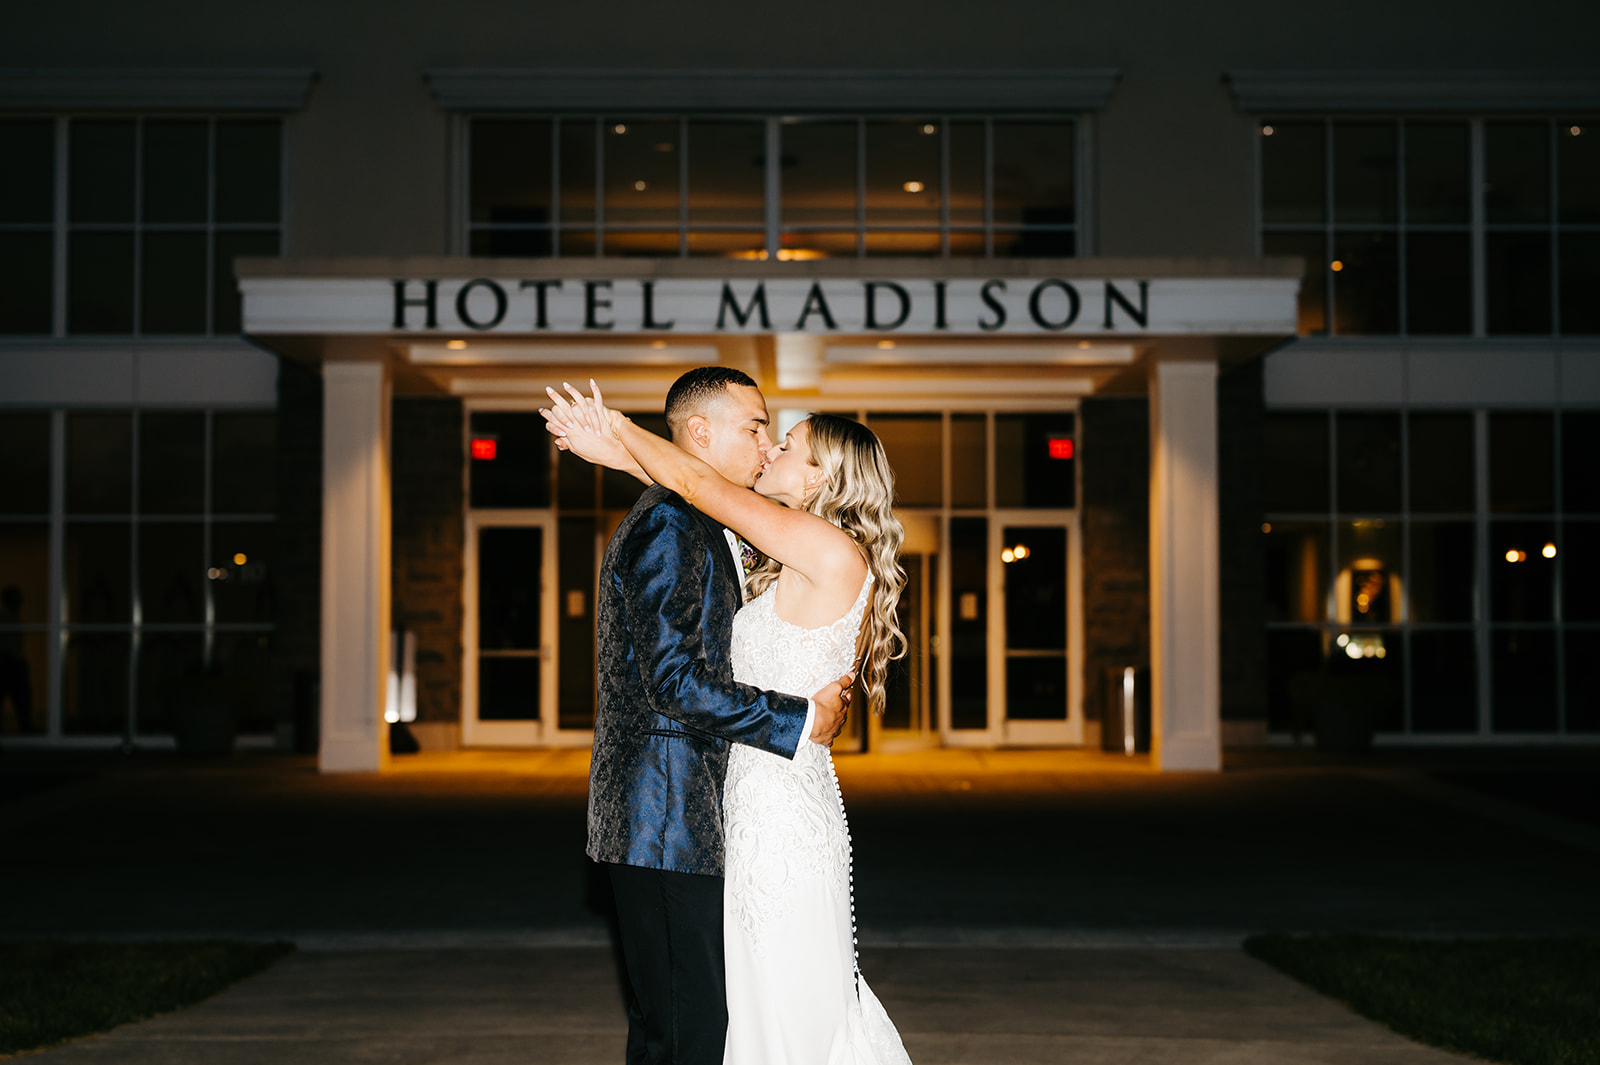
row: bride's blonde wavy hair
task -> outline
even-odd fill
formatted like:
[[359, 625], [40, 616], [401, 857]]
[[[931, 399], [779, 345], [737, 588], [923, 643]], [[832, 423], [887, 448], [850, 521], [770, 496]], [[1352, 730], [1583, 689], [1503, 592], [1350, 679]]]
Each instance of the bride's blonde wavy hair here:
[[[882, 714], [885, 704], [885, 682], [889, 661], [905, 656], [908, 644], [897, 622], [896, 606], [907, 577], [898, 560], [905, 530], [893, 514], [894, 476], [880, 441], [868, 428], [856, 421], [815, 412], [808, 417], [810, 464], [822, 470], [823, 482], [807, 499], [803, 509], [828, 521], [845, 531], [859, 546], [875, 581], [858, 646], [860, 661], [858, 679], [872, 712]], [[765, 591], [777, 577], [782, 565], [768, 558], [749, 575], [748, 586], [751, 599]]]

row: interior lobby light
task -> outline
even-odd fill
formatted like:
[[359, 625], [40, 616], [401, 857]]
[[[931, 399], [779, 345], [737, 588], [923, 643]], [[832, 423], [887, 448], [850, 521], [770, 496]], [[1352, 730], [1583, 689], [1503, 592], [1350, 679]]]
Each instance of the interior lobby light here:
[[1569, 135], [1576, 137], [1582, 135], [1582, 126], [1574, 125], [1568, 128]]
[[1336, 259], [1331, 262], [1330, 267], [1333, 272], [1342, 272], [1344, 265], [1341, 260]]
[[881, 340], [877, 342], [877, 348], [881, 350], [892, 350], [897, 346], [893, 340]]
[[613, 125], [613, 132], [616, 134], [626, 134], [628, 130], [627, 124], [620, 123]]
[[1030, 553], [1026, 545], [1018, 544], [1012, 550], [1013, 557], [1017, 559], [1024, 559], [1028, 557]]
[[1514, 548], [1508, 550], [1505, 555], [1506, 562], [1517, 563], [1525, 560], [1527, 556], [1524, 552]]
[[917, 193], [923, 191], [925, 187], [923, 182], [912, 180], [904, 183], [902, 187], [907, 193]]
[[1002, 550], [1001, 555], [1003, 563], [1011, 563], [1015, 557], [1013, 550], [1008, 548]]
[[1272, 530], [1272, 527], [1270, 523], [1263, 523], [1261, 527], [1261, 532], [1264, 534], [1270, 534]]
[[636, 191], [644, 191], [648, 184], [643, 180], [638, 180], [634, 182], [634, 187]]
[[245, 565], [247, 562], [247, 555], [241, 552], [242, 553], [236, 553], [233, 557], [233, 561], [235, 565]]
[[922, 132], [926, 135], [931, 135], [937, 132], [937, 126], [932, 123], [925, 123], [922, 127]]
[[1263, 136], [1271, 136], [1275, 133], [1274, 128], [1270, 125], [1265, 125], [1261, 127], [1261, 132]]
[[1548, 542], [1543, 547], [1541, 553], [1545, 559], [1549, 559], [1554, 558], [1557, 553], [1556, 545], [1552, 542]]
[[455, 351], [464, 350], [468, 347], [467, 341], [458, 339], [451, 340], [446, 343], [446, 349]]

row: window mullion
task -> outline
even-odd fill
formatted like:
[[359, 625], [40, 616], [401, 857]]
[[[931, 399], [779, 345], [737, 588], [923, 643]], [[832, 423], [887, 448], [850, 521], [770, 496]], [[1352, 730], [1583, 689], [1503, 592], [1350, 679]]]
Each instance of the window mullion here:
[[856, 148], [856, 218], [857, 252], [858, 259], [866, 256], [866, 210], [865, 203], [866, 181], [866, 119], [859, 116], [856, 120], [857, 129]]
[[765, 124], [765, 198], [764, 213], [766, 252], [769, 261], [776, 261], [781, 244], [780, 227], [781, 165], [781, 131], [780, 120], [776, 117], [768, 117]]
[[951, 253], [950, 212], [950, 122], [947, 115], [940, 118], [940, 168], [939, 172], [940, 190], [940, 253], [942, 258], [949, 258]]
[[53, 215], [54, 228], [53, 241], [53, 265], [52, 336], [65, 337], [67, 329], [68, 244], [69, 208], [70, 123], [66, 115], [56, 118], [55, 159], [55, 197]]
[[[63, 734], [63, 677], [66, 635], [64, 610], [65, 600], [64, 520], [66, 425], [66, 412], [59, 409], [51, 411], [49, 555], [48, 568], [49, 596], [47, 615], [49, 639], [47, 651], [47, 737], [53, 741], [59, 741]], [[60, 126], [65, 131], [65, 119]]]
[[132, 334], [142, 335], [143, 231], [143, 173], [144, 119], [139, 117], [135, 122], [134, 180], [135, 206], [132, 228], [133, 236]]
[[594, 185], [594, 257], [599, 258], [604, 255], [604, 185], [605, 141], [604, 116], [595, 116], [594, 123], [595, 180]]
[[1319, 271], [1324, 289], [1326, 312], [1326, 335], [1339, 335], [1335, 325], [1336, 320], [1335, 285], [1330, 263], [1337, 258], [1336, 236], [1334, 210], [1334, 184], [1335, 178], [1333, 120], [1324, 120], [1324, 182], [1325, 240], [1322, 260]]
[[1409, 301], [1407, 268], [1409, 245], [1407, 236], [1406, 171], [1407, 125], [1403, 120], [1397, 123], [1396, 137], [1397, 153], [1396, 163], [1397, 225], [1397, 287], [1399, 303], [1397, 317], [1400, 335], [1407, 335], [1410, 331], [1408, 312]]
[[680, 257], [687, 258], [689, 253], [688, 242], [689, 210], [688, 204], [689, 188], [689, 124], [687, 116], [679, 116], [679, 174], [679, 208], [678, 217]]
[[1478, 734], [1486, 736], [1491, 730], [1492, 685], [1489, 588], [1490, 572], [1488, 539], [1489, 453], [1487, 411], [1480, 409], [1473, 412], [1474, 423], [1475, 479], [1475, 574], [1474, 615], [1477, 658], [1478, 718]]
[[1559, 197], [1558, 155], [1556, 149], [1558, 132], [1555, 125], [1555, 118], [1547, 119], [1547, 136], [1549, 215], [1549, 233], [1550, 277], [1549, 296], [1551, 303], [1551, 331], [1553, 335], [1561, 335], [1560, 306], [1559, 292], [1561, 288], [1559, 243], [1560, 237], [1558, 223]]
[[992, 119], [986, 116], [983, 121], [983, 195], [984, 256], [991, 259], [994, 255], [993, 168], [994, 143]]
[[561, 118], [555, 115], [551, 120], [550, 128], [551, 146], [551, 172], [550, 176], [551, 204], [549, 221], [550, 255], [554, 258], [559, 258], [561, 253], [561, 181]]
[[[216, 118], [207, 119], [207, 149], [206, 153], [207, 179], [206, 208], [206, 278], [205, 333], [209, 336], [215, 335], [215, 315], [216, 245], [217, 236], [216, 213], [216, 186], [218, 141]], [[281, 229], [284, 212], [280, 205], [279, 224]], [[280, 254], [285, 253], [280, 236]], [[285, 186], [280, 180], [280, 191]], [[282, 140], [280, 127], [280, 145]]]
[[1484, 127], [1482, 119], [1471, 119], [1469, 126], [1471, 198], [1470, 203], [1472, 232], [1471, 247], [1472, 269], [1472, 302], [1473, 312], [1472, 335], [1480, 338], [1487, 335], [1487, 277], [1484, 193], [1486, 170], [1484, 154]]

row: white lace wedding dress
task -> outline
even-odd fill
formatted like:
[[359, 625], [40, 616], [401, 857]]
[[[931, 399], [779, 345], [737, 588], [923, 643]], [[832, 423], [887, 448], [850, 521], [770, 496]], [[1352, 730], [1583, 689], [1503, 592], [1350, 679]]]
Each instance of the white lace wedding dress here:
[[[830, 750], [803, 738], [793, 761], [742, 745], [731, 746], [725, 786], [726, 862], [724, 917], [728, 1026], [724, 1065], [911, 1065], [895, 1028], [856, 967], [850, 837]], [[775, 614], [775, 584], [735, 615], [732, 636], [732, 665], [737, 680], [770, 690], [809, 696], [850, 669], [872, 581], [870, 573], [849, 613], [827, 627], [806, 629], [787, 623]]]

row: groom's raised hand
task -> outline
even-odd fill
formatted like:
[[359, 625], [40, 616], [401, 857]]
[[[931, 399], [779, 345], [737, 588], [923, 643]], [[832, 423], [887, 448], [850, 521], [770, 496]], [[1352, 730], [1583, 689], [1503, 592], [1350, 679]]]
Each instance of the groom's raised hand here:
[[815, 708], [810, 739], [820, 745], [828, 747], [842, 730], [847, 720], [849, 703], [854, 674], [846, 674], [816, 693], [812, 698]]

